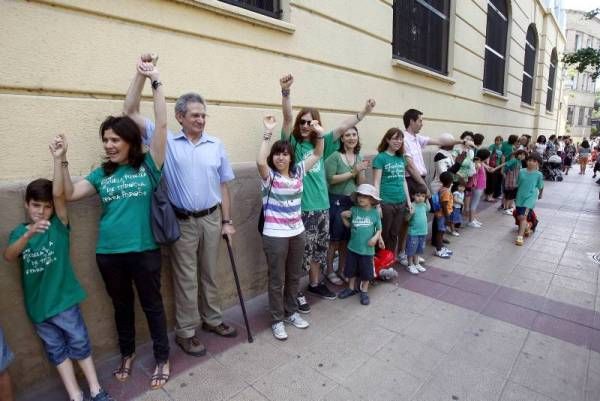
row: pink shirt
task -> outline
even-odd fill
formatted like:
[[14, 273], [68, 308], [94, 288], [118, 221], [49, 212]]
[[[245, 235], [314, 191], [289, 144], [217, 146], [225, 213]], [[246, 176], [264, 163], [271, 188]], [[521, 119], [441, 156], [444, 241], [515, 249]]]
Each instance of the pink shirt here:
[[[416, 168], [421, 176], [425, 176], [427, 172], [423, 157], [422, 150], [429, 142], [430, 138], [419, 134], [412, 134], [407, 131], [404, 131], [404, 146], [405, 154], [411, 157], [414, 164]], [[407, 178], [410, 175], [407, 170], [406, 174]]]
[[475, 189], [485, 189], [486, 187], [486, 172], [484, 166], [481, 164], [479, 168], [477, 170], [475, 175], [476, 175]]

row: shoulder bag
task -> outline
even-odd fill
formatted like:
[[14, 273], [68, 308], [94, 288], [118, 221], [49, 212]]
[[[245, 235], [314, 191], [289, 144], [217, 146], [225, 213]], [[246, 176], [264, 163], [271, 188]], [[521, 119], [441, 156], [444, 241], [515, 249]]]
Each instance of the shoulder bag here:
[[168, 189], [165, 176], [158, 177], [145, 160], [143, 164], [150, 179], [153, 189], [151, 207], [151, 227], [154, 238], [157, 244], [162, 245], [170, 245], [179, 239], [181, 235], [179, 224], [172, 206], [168, 198]]

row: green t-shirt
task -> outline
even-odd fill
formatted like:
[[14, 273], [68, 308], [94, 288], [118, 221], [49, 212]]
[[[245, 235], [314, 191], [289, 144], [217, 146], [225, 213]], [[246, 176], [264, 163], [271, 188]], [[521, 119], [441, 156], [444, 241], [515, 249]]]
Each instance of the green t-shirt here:
[[525, 207], [530, 209], [534, 209], [540, 190], [544, 187], [542, 173], [537, 170], [529, 171], [526, 169], [521, 169], [519, 173], [518, 182], [518, 188], [515, 203], [517, 207]]
[[[40, 323], [62, 312], [84, 300], [86, 295], [74, 274], [70, 258], [69, 227], [64, 225], [55, 214], [50, 220], [50, 227], [43, 233], [38, 233], [30, 238], [20, 257], [20, 262], [22, 269], [22, 282], [27, 313], [34, 323]], [[27, 224], [21, 224], [12, 231], [9, 237], [9, 244], [14, 243], [27, 232]]]
[[[329, 182], [332, 176], [352, 172], [354, 166], [349, 166], [344, 162], [342, 153], [335, 151], [325, 160], [326, 177]], [[329, 193], [339, 195], [349, 195], [356, 190], [357, 187], [355, 177], [336, 184], [329, 184]], [[355, 164], [360, 163], [363, 159], [361, 155], [356, 155]]]
[[514, 159], [512, 159], [508, 160], [505, 164], [503, 168], [503, 170], [505, 173], [509, 171], [517, 168], [521, 168], [522, 165], [521, 160], [512, 158]]
[[497, 165], [501, 164], [502, 156], [503, 158], [502, 146], [499, 147], [494, 144], [491, 144], [488, 149], [489, 149], [490, 153], [491, 153], [490, 158], [491, 159], [493, 154], [495, 153], [496, 155], [496, 165]]
[[383, 202], [394, 204], [404, 203], [406, 200], [404, 185], [405, 181], [405, 171], [406, 161], [404, 156], [391, 155], [385, 151], [380, 153], [372, 160], [373, 169], [377, 169], [382, 170], [381, 174], [380, 191], [380, 196]]
[[[329, 209], [329, 202], [327, 184], [325, 173], [324, 162], [339, 146], [339, 141], [334, 139], [333, 131], [324, 134], [324, 152], [323, 156], [306, 174], [303, 180], [303, 191], [301, 201], [301, 209], [303, 212], [308, 211], [320, 211]], [[295, 158], [296, 163], [303, 161], [313, 154], [314, 147], [309, 140], [298, 142], [293, 135], [289, 135], [289, 140], [294, 150]], [[285, 134], [281, 132], [281, 139], [286, 139]]]
[[506, 160], [508, 160], [513, 152], [514, 151], [513, 146], [506, 141], [503, 141], [501, 145], [501, 150]]
[[414, 212], [409, 221], [408, 235], [417, 236], [427, 235], [428, 230], [427, 229], [427, 213], [430, 208], [429, 201], [418, 203], [413, 202]]
[[351, 223], [350, 228], [351, 232], [350, 239], [348, 243], [348, 249], [360, 255], [375, 255], [375, 246], [368, 246], [368, 242], [382, 226], [380, 216], [377, 208], [373, 207], [368, 210], [355, 206], [351, 208]]
[[113, 174], [107, 177], [101, 167], [92, 171], [86, 178], [94, 187], [99, 194], [103, 209], [100, 219], [96, 253], [103, 254], [111, 254], [133, 252], [140, 252], [159, 248], [153, 237], [151, 226], [151, 198], [153, 190], [150, 177], [146, 173], [145, 163], [149, 165], [158, 178], [161, 174], [149, 153], [145, 154], [145, 162], [137, 171], [130, 165], [120, 165]]

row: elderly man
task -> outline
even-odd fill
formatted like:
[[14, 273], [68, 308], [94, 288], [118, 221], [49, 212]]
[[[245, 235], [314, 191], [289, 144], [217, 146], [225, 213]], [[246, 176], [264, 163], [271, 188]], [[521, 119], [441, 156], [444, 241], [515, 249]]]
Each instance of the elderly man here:
[[[236, 337], [236, 330], [223, 322], [217, 283], [217, 258], [220, 240], [223, 234], [230, 236], [236, 232], [230, 214], [230, 194], [227, 184], [234, 176], [221, 141], [205, 132], [206, 106], [204, 99], [197, 93], [188, 93], [179, 97], [175, 105], [176, 118], [182, 127], [179, 133], [168, 133], [164, 172], [168, 185], [169, 199], [174, 208], [180, 224], [181, 238], [170, 247], [173, 274], [176, 314], [176, 342], [188, 355], [203, 356], [207, 351], [196, 335], [196, 330], [202, 322], [202, 329], [227, 337]], [[124, 113], [133, 118], [140, 127], [147, 143], [151, 142], [154, 131], [154, 124], [140, 115], [139, 106], [144, 76], [138, 76], [132, 83], [128, 91], [124, 106]], [[143, 55], [142, 60], [151, 56]], [[159, 81], [151, 85], [160, 85]]]

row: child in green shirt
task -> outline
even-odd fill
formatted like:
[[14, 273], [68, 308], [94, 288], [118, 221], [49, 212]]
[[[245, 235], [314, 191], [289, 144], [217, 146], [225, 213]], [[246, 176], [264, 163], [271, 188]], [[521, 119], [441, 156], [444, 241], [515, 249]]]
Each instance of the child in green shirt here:
[[[86, 296], [73, 271], [69, 254], [69, 234], [70, 230], [65, 199], [62, 193], [57, 193], [51, 181], [44, 179], [36, 179], [26, 187], [25, 208], [31, 223], [20, 224], [10, 233], [9, 244], [4, 253], [4, 258], [10, 262], [20, 260], [26, 309], [45, 348], [49, 361], [55, 365], [71, 401], [84, 401], [84, 395], [77, 382], [72, 361], [76, 360], [83, 371], [89, 386], [92, 401], [113, 401], [112, 397], [100, 386], [92, 358], [90, 343], [86, 326], [78, 305]], [[55, 162], [54, 170], [60, 175], [64, 165], [61, 157], [66, 147], [62, 136], [57, 136], [50, 146]]]
[[427, 196], [427, 188], [418, 186], [413, 194], [412, 208], [409, 217], [408, 235], [406, 245], [406, 253], [409, 263], [406, 269], [412, 274], [417, 274], [421, 272], [425, 272], [426, 268], [419, 264], [419, 257], [423, 255], [427, 234], [427, 214], [430, 209], [429, 202], [426, 202]]
[[516, 216], [519, 223], [519, 229], [515, 243], [520, 246], [523, 245], [523, 236], [530, 235], [530, 230], [527, 221], [535, 206], [537, 199], [541, 199], [543, 190], [543, 176], [539, 169], [539, 165], [542, 163], [541, 156], [535, 153], [531, 153], [526, 160], [528, 168], [520, 170], [518, 180], [518, 188], [515, 201], [516, 207]]
[[[381, 235], [382, 231], [381, 219], [379, 212], [375, 207], [380, 201], [377, 191], [371, 184], [361, 184], [351, 196], [355, 206], [348, 210], [341, 213], [344, 224], [351, 229], [351, 235], [348, 244], [348, 253], [346, 258], [345, 275], [349, 280], [348, 287], [337, 295], [341, 300], [360, 292], [360, 303], [367, 306], [370, 302], [367, 291], [370, 280], [374, 279], [374, 266], [373, 261], [376, 245], [383, 249], [385, 245]], [[360, 278], [359, 291], [355, 290], [355, 284], [356, 277]]]

